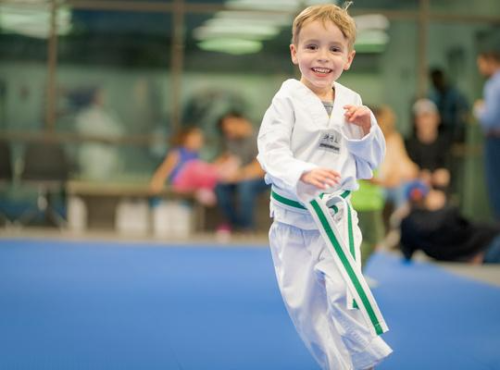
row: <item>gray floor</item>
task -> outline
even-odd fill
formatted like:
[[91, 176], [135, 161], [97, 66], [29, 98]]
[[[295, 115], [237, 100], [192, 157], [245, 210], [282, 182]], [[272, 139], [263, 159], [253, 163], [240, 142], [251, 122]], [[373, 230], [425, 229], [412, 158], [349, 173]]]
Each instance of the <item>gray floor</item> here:
[[465, 276], [469, 278], [481, 281], [495, 285], [500, 287], [500, 265], [469, 265], [453, 263], [440, 263], [441, 266], [450, 271], [459, 275]]
[[421, 251], [415, 253], [413, 258], [419, 261], [423, 261], [436, 264], [450, 272], [455, 274], [464, 276], [468, 278], [487, 283], [500, 287], [500, 264], [492, 265], [474, 265], [462, 263], [450, 262], [437, 262], [424, 255]]

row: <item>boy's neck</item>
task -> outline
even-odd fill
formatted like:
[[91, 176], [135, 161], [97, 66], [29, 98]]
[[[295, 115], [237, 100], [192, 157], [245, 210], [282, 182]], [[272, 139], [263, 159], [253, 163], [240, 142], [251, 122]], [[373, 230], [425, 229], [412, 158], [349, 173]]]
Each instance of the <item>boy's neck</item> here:
[[313, 91], [315, 94], [321, 101], [330, 102], [334, 101], [335, 95], [335, 91], [334, 87], [331, 88], [327, 90], [323, 91], [316, 92], [318, 91]]
[[301, 79], [300, 82], [310, 89], [320, 100], [325, 101], [333, 101], [335, 97], [335, 87], [333, 86], [323, 89], [316, 89], [312, 86], [307, 83], [304, 79]]

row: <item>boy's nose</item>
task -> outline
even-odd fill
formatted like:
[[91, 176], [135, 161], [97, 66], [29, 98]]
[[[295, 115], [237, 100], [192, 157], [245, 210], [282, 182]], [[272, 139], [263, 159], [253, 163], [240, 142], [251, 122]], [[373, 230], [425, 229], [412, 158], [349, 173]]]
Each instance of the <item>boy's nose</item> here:
[[319, 50], [317, 57], [318, 61], [320, 61], [324, 62], [328, 61], [328, 54], [326, 50]]

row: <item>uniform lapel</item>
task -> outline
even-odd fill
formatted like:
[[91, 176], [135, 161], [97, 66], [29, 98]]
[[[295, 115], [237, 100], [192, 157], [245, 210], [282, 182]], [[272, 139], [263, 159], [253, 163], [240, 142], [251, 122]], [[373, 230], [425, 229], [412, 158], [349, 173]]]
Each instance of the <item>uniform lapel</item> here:
[[299, 101], [303, 102], [310, 115], [311, 118], [318, 127], [326, 128], [329, 124], [329, 118], [325, 108], [323, 104], [319, 98], [307, 87], [298, 80], [290, 80], [294, 82], [293, 83], [292, 87], [296, 96]]
[[342, 87], [339, 83], [334, 83], [335, 92], [334, 103], [331, 115], [329, 121], [329, 127], [342, 126], [344, 122], [344, 111], [343, 106], [345, 105], [345, 101], [343, 101], [344, 94], [342, 94]]

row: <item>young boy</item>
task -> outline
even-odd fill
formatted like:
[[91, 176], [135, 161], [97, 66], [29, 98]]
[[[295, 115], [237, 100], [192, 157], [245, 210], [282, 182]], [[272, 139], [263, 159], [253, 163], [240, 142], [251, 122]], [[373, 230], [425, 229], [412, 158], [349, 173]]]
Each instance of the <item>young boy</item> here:
[[293, 38], [290, 46], [292, 62], [301, 70], [301, 81], [292, 79], [285, 81], [264, 116], [258, 139], [259, 152], [258, 159], [266, 173], [266, 181], [272, 184], [271, 211], [274, 221], [270, 231], [270, 242], [278, 283], [287, 308], [297, 330], [311, 353], [323, 369], [371, 369], [391, 353], [391, 349], [378, 335], [388, 330], [361, 272], [360, 255], [361, 236], [355, 211], [350, 207], [349, 192], [357, 189], [357, 178], [372, 178], [372, 171], [382, 160], [385, 150], [384, 138], [371, 111], [362, 105], [358, 94], [336, 82], [344, 70], [348, 70], [354, 57], [355, 23], [345, 10], [332, 4], [311, 6], [300, 13], [293, 22]]

